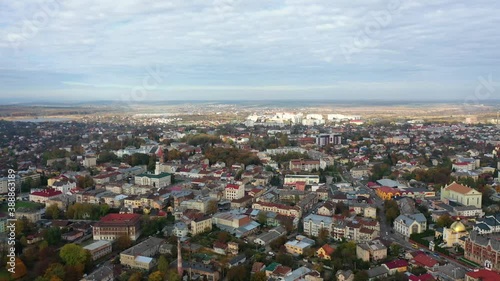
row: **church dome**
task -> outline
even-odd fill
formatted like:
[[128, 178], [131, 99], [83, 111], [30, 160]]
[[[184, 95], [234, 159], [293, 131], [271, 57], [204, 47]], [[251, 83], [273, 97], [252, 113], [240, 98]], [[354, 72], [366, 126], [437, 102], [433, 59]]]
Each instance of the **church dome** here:
[[457, 221], [453, 223], [450, 227], [453, 231], [458, 233], [467, 231], [465, 226], [462, 222], [458, 221]]

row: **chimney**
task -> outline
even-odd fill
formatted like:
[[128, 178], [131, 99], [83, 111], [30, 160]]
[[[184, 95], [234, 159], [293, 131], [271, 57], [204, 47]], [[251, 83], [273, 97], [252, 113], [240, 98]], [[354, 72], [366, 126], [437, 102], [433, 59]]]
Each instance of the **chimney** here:
[[180, 237], [178, 237], [178, 243], [177, 247], [178, 253], [178, 257], [177, 261], [178, 261], [177, 267], [178, 273], [182, 280], [183, 273], [182, 262], [181, 248]]

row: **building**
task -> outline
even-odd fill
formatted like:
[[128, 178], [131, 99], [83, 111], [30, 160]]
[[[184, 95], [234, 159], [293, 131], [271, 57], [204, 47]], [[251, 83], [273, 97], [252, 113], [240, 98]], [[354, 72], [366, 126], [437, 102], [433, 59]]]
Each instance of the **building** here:
[[183, 238], [188, 236], [189, 230], [187, 226], [184, 222], [180, 221], [174, 224], [174, 226], [172, 234], [177, 237]]
[[224, 198], [231, 201], [243, 198], [245, 195], [245, 190], [244, 185], [228, 184], [225, 189], [224, 192]]
[[409, 263], [405, 260], [401, 259], [397, 260], [385, 263], [381, 266], [384, 266], [388, 271], [389, 275], [395, 275], [397, 272], [402, 273], [407, 272]]
[[427, 220], [423, 214], [417, 213], [418, 214], [406, 215], [401, 215], [396, 218], [394, 222], [394, 230], [398, 233], [402, 234], [403, 236], [410, 237], [411, 234], [417, 233], [421, 233], [427, 230]]
[[145, 185], [159, 188], [161, 187], [165, 187], [171, 184], [171, 174], [167, 173], [160, 173], [158, 174], [142, 174], [135, 176], [135, 177], [134, 181], [136, 185]]
[[316, 252], [316, 256], [324, 260], [331, 260], [333, 253], [336, 250], [329, 245], [327, 244], [317, 250]]
[[472, 272], [470, 272], [466, 273], [465, 277], [465, 281], [496, 281], [500, 280], [500, 273], [492, 271], [482, 269]]
[[474, 225], [473, 230], [478, 232], [478, 233], [482, 235], [485, 234], [500, 233], [500, 214], [496, 213], [498, 214], [486, 216], [482, 219], [477, 220], [476, 224]]
[[[5, 194], [9, 192], [8, 187], [9, 189], [9, 182], [10, 182], [8, 177], [1, 177], [0, 180], [0, 194]], [[16, 190], [20, 190], [21, 188], [21, 177], [18, 175], [17, 174], [13, 182], [12, 180], [11, 182], [15, 183], [16, 189]]]
[[93, 261], [97, 260], [102, 257], [112, 252], [112, 245], [110, 241], [102, 240], [100, 240], [84, 247], [84, 249], [89, 251], [92, 257]]
[[43, 214], [44, 215], [45, 214], [45, 210], [43, 209], [39, 210], [31, 209], [18, 208], [20, 209], [16, 210], [15, 215], [16, 219], [20, 219], [25, 218], [29, 221], [35, 223], [40, 220], [41, 220]]
[[328, 145], [337, 145], [341, 144], [342, 140], [342, 136], [338, 134], [318, 134], [316, 138], [316, 145], [320, 146], [321, 147]]
[[305, 250], [312, 247], [314, 245], [314, 241], [306, 238], [303, 239], [290, 241], [285, 244], [285, 247], [288, 253], [294, 255], [303, 255]]
[[140, 219], [140, 215], [136, 214], [108, 214], [93, 226], [93, 240], [114, 240], [119, 237], [123, 235], [129, 236], [131, 240], [135, 241], [138, 239], [141, 233]]
[[381, 280], [385, 280], [385, 278], [387, 278], [389, 274], [389, 270], [384, 266], [377, 266], [379, 267], [371, 268], [367, 271], [368, 277], [369, 278], [368, 281]]
[[84, 278], [80, 280], [82, 281], [111, 281], [115, 280], [114, 275], [113, 267], [111, 266], [104, 266], [97, 269], [88, 275], [83, 277]]
[[443, 240], [446, 245], [445, 247], [452, 247], [455, 245], [459, 245], [463, 248], [466, 246], [463, 242], [462, 237], [467, 237], [468, 233], [466, 229], [464, 224], [459, 220], [458, 220], [452, 224], [449, 228], [444, 228], [443, 231]]
[[284, 184], [285, 185], [294, 185], [298, 182], [304, 182], [309, 185], [311, 185], [318, 184], [320, 181], [320, 179], [318, 175], [285, 175]]
[[355, 178], [359, 179], [365, 177], [367, 177], [371, 175], [371, 171], [369, 167], [365, 166], [360, 166], [358, 167], [353, 167], [350, 171], [351, 174], [353, 178]]
[[378, 240], [358, 244], [356, 248], [356, 253], [358, 258], [366, 262], [383, 260], [383, 259], [387, 258], [387, 247]]
[[303, 171], [312, 171], [313, 169], [317, 171], [320, 169], [320, 160], [311, 160], [297, 159], [293, 159], [295, 160], [290, 160], [289, 165], [289, 169], [296, 172]]
[[45, 204], [47, 200], [53, 200], [61, 197], [63, 193], [62, 192], [55, 189], [48, 188], [43, 190], [39, 191], [32, 192], [29, 196], [29, 200], [33, 202], [41, 203]]
[[472, 231], [468, 239], [466, 239], [464, 254], [465, 258], [483, 266], [487, 269], [500, 270], [500, 235], [486, 236], [479, 235], [476, 231]]
[[254, 239], [254, 243], [262, 246], [266, 246], [270, 244], [273, 241], [282, 236], [286, 235], [286, 231], [282, 226], [278, 226], [266, 232], [265, 232], [258, 236]]
[[130, 268], [135, 269], [139, 269], [148, 271], [152, 269], [155, 265], [153, 257], [159, 253], [159, 249], [161, 245], [165, 242], [165, 240], [153, 237], [151, 237], [146, 240], [120, 253], [120, 261], [121, 265]]
[[336, 280], [339, 281], [354, 281], [354, 273], [350, 270], [345, 271], [341, 270], [338, 270], [336, 274]]
[[386, 186], [381, 186], [376, 189], [376, 194], [383, 200], [391, 200], [395, 197], [399, 197], [402, 194], [400, 189]]
[[450, 201], [459, 203], [466, 206], [474, 206], [480, 208], [482, 207], [482, 194], [478, 191], [469, 187], [453, 182], [453, 183], [445, 187], [441, 190], [441, 200], [446, 203]]
[[304, 233], [309, 236], [316, 237], [317, 237], [322, 229], [326, 230], [328, 234], [332, 231], [332, 227], [333, 221], [332, 217], [323, 216], [312, 214], [311, 214], [304, 218], [303, 223]]
[[252, 209], [268, 212], [273, 212], [282, 215], [291, 217], [300, 218], [302, 215], [301, 209], [299, 207], [295, 206], [290, 206], [282, 204], [275, 203], [257, 202], [252, 205]]
[[95, 167], [97, 164], [97, 158], [95, 157], [86, 157], [83, 161], [83, 166], [87, 168]]
[[193, 219], [190, 224], [191, 228], [190, 229], [190, 233], [194, 236], [202, 233], [211, 231], [213, 222], [212, 221], [212, 217], [208, 216], [203, 216], [205, 217], [197, 218]]

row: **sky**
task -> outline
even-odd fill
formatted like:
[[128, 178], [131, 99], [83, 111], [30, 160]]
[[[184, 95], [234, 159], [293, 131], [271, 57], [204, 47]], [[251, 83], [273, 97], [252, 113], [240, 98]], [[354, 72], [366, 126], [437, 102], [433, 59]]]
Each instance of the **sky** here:
[[458, 0], [336, 0], [119, 0], [30, 0], [16, 1], [0, 0], [0, 102], [120, 100], [134, 102], [157, 100], [347, 99], [471, 100], [478, 101], [500, 98], [500, 25], [500, 2], [495, 0], [462, 1]]

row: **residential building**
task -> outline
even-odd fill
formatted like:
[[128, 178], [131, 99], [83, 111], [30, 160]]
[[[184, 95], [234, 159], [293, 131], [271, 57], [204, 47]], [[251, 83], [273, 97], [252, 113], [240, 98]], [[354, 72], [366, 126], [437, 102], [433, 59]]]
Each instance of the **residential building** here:
[[325, 229], [329, 234], [332, 230], [332, 225], [333, 221], [332, 217], [323, 216], [312, 214], [311, 214], [304, 218], [303, 228], [304, 226], [304, 233], [309, 236], [316, 237], [317, 237], [322, 229]]
[[358, 258], [366, 262], [383, 260], [383, 259], [387, 258], [387, 247], [382, 243], [378, 240], [377, 240], [372, 241], [358, 244], [356, 248], [356, 253]]
[[84, 276], [81, 280], [82, 281], [111, 281], [115, 280], [113, 268], [112, 266], [104, 266], [97, 269], [88, 275]]
[[262, 246], [266, 246], [270, 244], [273, 241], [282, 236], [286, 235], [286, 231], [282, 226], [278, 226], [274, 228], [266, 232], [265, 232], [258, 236], [254, 239], [254, 243]]
[[500, 280], [500, 273], [498, 272], [487, 270], [482, 269], [475, 271], [466, 273], [465, 277], [465, 281], [496, 281]]
[[423, 214], [418, 213], [411, 215], [401, 215], [396, 218], [394, 222], [394, 230], [404, 236], [408, 237], [412, 234], [417, 233], [421, 233], [427, 230], [427, 220]]
[[489, 215], [485, 217], [482, 219], [478, 219], [476, 223], [473, 228], [473, 230], [478, 232], [478, 233], [482, 235], [485, 234], [500, 233], [500, 214], [498, 213], [494, 215]]
[[131, 240], [135, 241], [138, 239], [141, 233], [140, 219], [140, 215], [136, 214], [109, 214], [101, 218], [93, 227], [93, 240], [114, 240], [119, 237], [123, 235], [129, 236]]
[[190, 226], [191, 226], [190, 231], [190, 233], [194, 236], [202, 233], [211, 231], [213, 222], [212, 221], [212, 217], [208, 216], [205, 216], [200, 218], [196, 218], [192, 220]]
[[318, 134], [316, 138], [316, 146], [317, 144], [320, 148], [321, 147], [328, 145], [337, 145], [341, 144], [342, 140], [342, 136], [339, 134]]
[[257, 202], [252, 205], [252, 209], [259, 210], [267, 212], [273, 212], [286, 216], [300, 218], [302, 214], [302, 212], [300, 208], [295, 206], [290, 206], [282, 204], [275, 203]]
[[500, 235], [496, 234], [488, 236], [481, 235], [476, 231], [472, 231], [468, 239], [466, 239], [464, 254], [465, 258], [483, 266], [487, 269], [491, 269], [495, 270], [500, 271]]
[[324, 260], [331, 260], [332, 258], [333, 253], [336, 250], [329, 245], [327, 244], [317, 250], [316, 252], [316, 256]]
[[41, 203], [45, 204], [47, 200], [53, 200], [58, 198], [62, 196], [63, 193], [61, 191], [50, 188], [46, 189], [45, 189], [38, 191], [32, 192], [29, 196], [29, 200], [33, 202]]
[[409, 264], [406, 260], [400, 259], [399, 260], [395, 260], [390, 262], [385, 263], [381, 266], [384, 266], [388, 271], [389, 275], [395, 275], [397, 272], [402, 273], [406, 272], [408, 270], [408, 266]]
[[387, 278], [389, 274], [389, 270], [384, 266], [377, 266], [379, 267], [371, 268], [367, 271], [368, 277], [369, 278], [368, 281], [380, 280], [384, 280], [384, 278]]
[[311, 240], [306, 238], [307, 239], [296, 240], [290, 241], [285, 244], [285, 247], [288, 253], [294, 255], [302, 255], [304, 254], [304, 250], [309, 248], [313, 246], [315, 242]]
[[84, 247], [84, 249], [89, 251], [92, 257], [93, 261], [97, 260], [102, 257], [112, 252], [112, 245], [110, 241], [104, 240], [100, 240], [88, 245]]
[[44, 215], [45, 214], [45, 210], [44, 209], [38, 210], [30, 209], [20, 208], [16, 210], [15, 215], [16, 219], [26, 218], [29, 221], [35, 223], [40, 220], [41, 220], [43, 214]]
[[319, 171], [320, 167], [320, 160], [310, 160], [298, 159], [294, 159], [289, 161], [289, 169], [296, 172], [305, 171], [310, 171], [314, 170]]
[[135, 269], [139, 269], [148, 271], [152, 269], [155, 264], [153, 257], [159, 253], [159, 249], [161, 245], [165, 242], [165, 240], [153, 237], [151, 237], [146, 240], [120, 253], [120, 261], [121, 265], [130, 268]]
[[446, 203], [450, 201], [456, 202], [466, 206], [474, 206], [480, 208], [482, 207], [482, 194], [478, 191], [469, 187], [453, 182], [453, 183], [445, 187], [441, 190], [441, 200]]
[[342, 271], [344, 270], [338, 270], [336, 274], [336, 280], [339, 281], [354, 281], [354, 273], [350, 270]]
[[309, 185], [318, 184], [320, 180], [318, 175], [292, 175], [288, 174], [290, 175], [286, 175], [284, 181], [284, 185], [294, 185], [298, 182], [304, 182]]
[[135, 177], [134, 181], [136, 185], [145, 185], [159, 188], [161, 187], [165, 187], [171, 184], [171, 174], [167, 173], [160, 173], [158, 174], [142, 174], [135, 176]]
[[245, 190], [244, 185], [228, 184], [227, 184], [224, 191], [224, 198], [231, 201], [231, 200], [235, 200], [243, 198], [245, 195]]
[[383, 186], [376, 188], [376, 194], [383, 200], [392, 200], [394, 197], [401, 196], [401, 191], [400, 189], [386, 186]]

